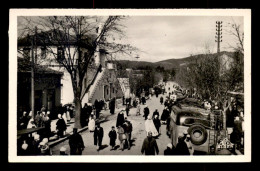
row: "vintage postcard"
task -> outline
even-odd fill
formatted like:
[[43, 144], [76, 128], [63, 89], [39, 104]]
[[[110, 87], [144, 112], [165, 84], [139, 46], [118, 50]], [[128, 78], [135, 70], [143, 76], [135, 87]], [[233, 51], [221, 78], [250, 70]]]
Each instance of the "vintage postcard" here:
[[9, 162], [132, 162], [160, 162], [251, 162], [251, 10], [245, 9], [119, 9], [10, 9], [9, 42], [9, 138], [8, 150]]

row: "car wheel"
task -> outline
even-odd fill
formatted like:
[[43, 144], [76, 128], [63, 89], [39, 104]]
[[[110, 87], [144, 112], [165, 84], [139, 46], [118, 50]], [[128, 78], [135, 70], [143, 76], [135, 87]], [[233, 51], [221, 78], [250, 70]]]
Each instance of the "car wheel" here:
[[191, 140], [191, 142], [195, 145], [200, 145], [205, 143], [207, 139], [208, 135], [207, 131], [203, 126], [199, 125], [193, 125], [186, 131], [190, 134]]

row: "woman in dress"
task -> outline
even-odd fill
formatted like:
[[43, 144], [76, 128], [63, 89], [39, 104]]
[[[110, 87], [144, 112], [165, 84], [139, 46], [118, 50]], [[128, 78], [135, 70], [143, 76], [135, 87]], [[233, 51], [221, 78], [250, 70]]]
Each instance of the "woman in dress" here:
[[92, 132], [95, 130], [95, 121], [94, 114], [92, 111], [90, 118], [89, 117], [88, 127], [91, 133]]
[[70, 111], [69, 106], [67, 106], [66, 115], [67, 120], [69, 123], [71, 119], [70, 115]]
[[117, 132], [119, 136], [118, 137], [118, 138], [120, 142], [120, 150], [122, 150], [123, 152], [125, 143], [126, 137], [125, 132], [122, 126], [121, 128], [121, 125], [118, 125], [118, 132]]
[[145, 122], [145, 129], [147, 133], [147, 137], [148, 136], [148, 132], [152, 132], [152, 136], [155, 137], [159, 136], [158, 135], [158, 132], [156, 128], [152, 119], [151, 115], [149, 115], [147, 120]]

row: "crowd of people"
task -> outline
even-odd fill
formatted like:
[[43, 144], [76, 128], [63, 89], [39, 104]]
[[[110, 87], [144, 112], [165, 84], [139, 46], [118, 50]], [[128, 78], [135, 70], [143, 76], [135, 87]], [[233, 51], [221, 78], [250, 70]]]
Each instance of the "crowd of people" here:
[[[158, 99], [158, 104], [165, 106], [160, 116], [157, 108], [155, 111], [150, 111], [147, 101], [150, 97], [146, 96], [147, 93], [135, 98], [123, 98], [123, 105], [126, 107], [118, 113], [115, 126], [111, 126], [111, 130], [109, 131], [108, 135], [104, 135], [104, 131], [100, 123], [96, 123], [100, 116], [101, 110], [106, 110], [108, 106], [111, 115], [115, 114], [116, 102], [115, 98], [110, 99], [107, 106], [105, 100], [95, 100], [94, 104], [87, 104], [82, 108], [81, 121], [81, 126], [88, 126], [89, 131], [93, 133], [93, 143], [97, 151], [101, 150], [103, 147], [102, 141], [104, 136], [108, 136], [109, 140], [110, 150], [116, 150], [116, 141], [119, 141], [120, 150], [124, 151], [126, 149], [130, 150], [132, 145], [132, 136], [133, 126], [131, 122], [128, 118], [130, 111], [132, 107], [136, 108], [136, 116], [143, 116], [145, 121], [144, 123], [146, 134], [146, 136], [142, 144], [141, 153], [147, 155], [152, 155], [159, 154], [159, 149], [156, 140], [161, 134], [161, 125], [165, 124], [167, 133], [169, 136], [170, 118], [171, 112], [174, 106], [182, 109], [181, 101], [188, 97], [196, 97], [195, 95], [184, 90], [178, 85], [174, 85], [168, 88], [167, 93], [164, 85], [155, 87], [154, 91], [150, 95], [151, 97], [154, 93]], [[51, 111], [46, 111], [43, 105], [42, 111], [38, 111], [34, 118], [31, 113], [24, 112], [18, 123], [18, 129], [38, 128], [43, 126], [43, 131], [39, 134], [35, 133], [31, 136], [24, 136], [20, 139], [19, 144], [18, 154], [25, 155], [52, 155], [48, 143], [53, 135], [51, 131], [51, 121], [49, 117]], [[237, 107], [236, 101], [234, 99], [231, 104], [226, 108], [227, 118], [227, 128], [233, 127], [230, 137], [231, 142], [235, 144], [239, 150], [243, 145], [243, 111]], [[178, 141], [176, 147], [171, 143], [168, 144], [164, 152], [164, 155], [193, 155], [194, 151], [191, 141], [190, 135], [185, 131], [178, 135]], [[73, 111], [73, 106], [65, 106], [57, 117], [56, 128], [57, 138], [62, 138], [66, 133], [67, 125], [74, 116]], [[74, 127], [73, 134], [69, 137], [70, 155], [81, 155], [85, 147], [82, 137]], [[212, 110], [223, 109], [223, 105], [214, 101], [204, 100], [201, 105], [207, 110]], [[67, 155], [63, 146], [60, 150], [60, 155]], [[158, 87], [164, 87], [159, 92]], [[141, 105], [143, 105], [143, 111], [141, 111]], [[163, 96], [166, 92], [166, 97]], [[161, 97], [158, 96], [162, 93]]]

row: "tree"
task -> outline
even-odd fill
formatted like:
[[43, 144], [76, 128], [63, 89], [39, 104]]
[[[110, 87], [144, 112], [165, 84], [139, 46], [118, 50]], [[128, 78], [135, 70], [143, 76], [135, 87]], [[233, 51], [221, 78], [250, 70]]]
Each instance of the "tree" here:
[[232, 44], [228, 43], [229, 47], [231, 47], [234, 51], [239, 52], [243, 54], [244, 54], [244, 32], [241, 24], [236, 23], [233, 19], [231, 23], [230, 21], [228, 24], [228, 28], [226, 30], [227, 34], [228, 34], [234, 37], [234, 39], [235, 45], [230, 45]]
[[[83, 88], [83, 81], [87, 74], [89, 69], [96, 70], [96, 74], [102, 69], [102, 65], [98, 66], [93, 65], [94, 58], [95, 54], [104, 50], [110, 54], [117, 53], [121, 53], [129, 55], [131, 51], [138, 50], [128, 44], [115, 43], [116, 38], [120, 39], [124, 36], [123, 26], [120, 22], [126, 17], [118, 16], [101, 17], [93, 16], [51, 16], [49, 17], [24, 18], [24, 24], [22, 28], [20, 28], [21, 35], [30, 34], [35, 36], [36, 34], [37, 43], [46, 48], [47, 52], [52, 55], [52, 59], [64, 68], [70, 74], [74, 97], [75, 107], [75, 128], [81, 128], [80, 122], [81, 108], [81, 98], [83, 94], [87, 92], [94, 80], [91, 81], [85, 90]], [[34, 27], [37, 27], [38, 33], [34, 32]], [[57, 51], [53, 49], [53, 45], [58, 47]]]

